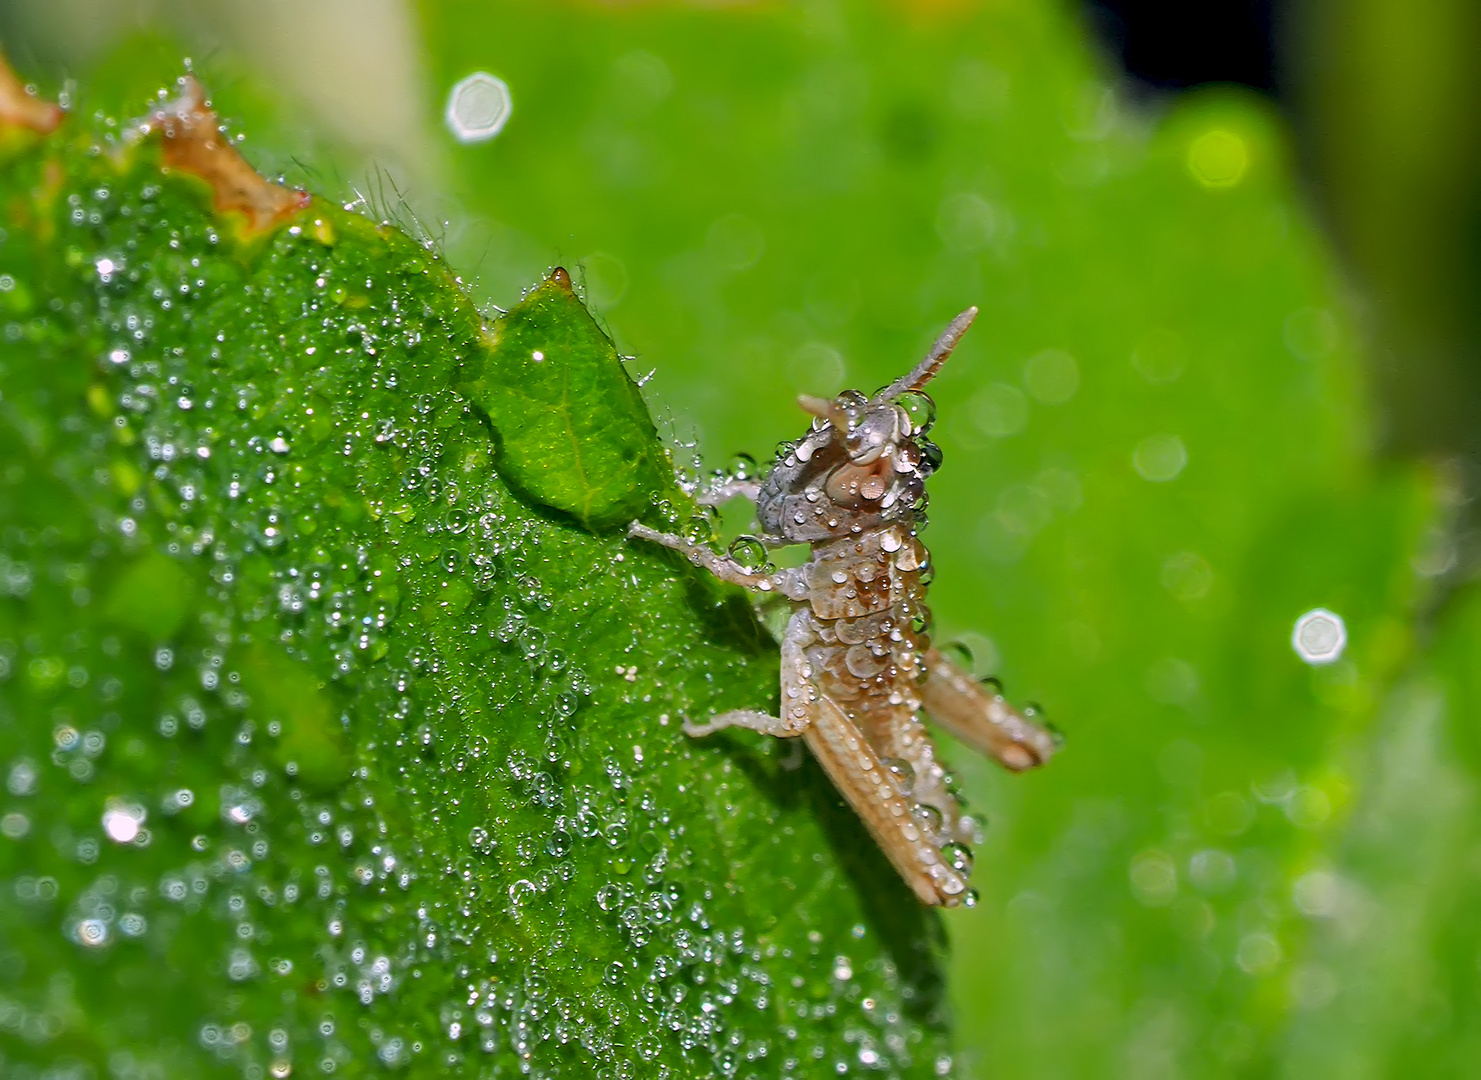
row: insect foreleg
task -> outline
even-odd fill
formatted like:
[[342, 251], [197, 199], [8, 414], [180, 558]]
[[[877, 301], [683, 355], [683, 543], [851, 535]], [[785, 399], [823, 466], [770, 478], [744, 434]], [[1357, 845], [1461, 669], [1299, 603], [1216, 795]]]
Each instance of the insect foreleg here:
[[635, 521], [629, 525], [628, 536], [649, 540], [680, 552], [721, 580], [760, 592], [775, 592], [794, 600], [806, 597], [806, 585], [799, 570], [789, 569], [767, 573], [750, 569], [733, 559], [720, 555], [703, 545], [693, 543], [678, 534], [661, 532]]
[[860, 730], [832, 699], [820, 697], [812, 723], [803, 737], [834, 785], [854, 809], [886, 856], [923, 904], [953, 906], [966, 899], [967, 880], [943, 860], [938, 841], [914, 815], [915, 802], [902, 793]]
[[962, 741], [1014, 771], [1021, 771], [1044, 764], [1056, 750], [1056, 738], [1043, 727], [1020, 714], [999, 694], [992, 693], [933, 647], [923, 657], [929, 675], [921, 691], [924, 709], [937, 724]]

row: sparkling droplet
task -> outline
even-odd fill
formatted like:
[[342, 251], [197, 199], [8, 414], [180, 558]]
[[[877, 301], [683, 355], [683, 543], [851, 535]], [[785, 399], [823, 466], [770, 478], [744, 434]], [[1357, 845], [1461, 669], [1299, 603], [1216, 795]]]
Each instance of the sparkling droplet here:
[[729, 557], [749, 572], [758, 572], [766, 565], [766, 549], [760, 540], [754, 536], [744, 535], [735, 540], [729, 547]]
[[710, 519], [702, 514], [696, 514], [690, 518], [682, 532], [683, 538], [691, 544], [700, 545], [707, 544], [713, 537], [712, 525]]
[[907, 795], [911, 793], [914, 787], [916, 776], [914, 768], [908, 761], [898, 758], [884, 758], [881, 762], [889, 771], [901, 793]]
[[896, 398], [894, 403], [904, 411], [910, 423], [910, 430], [905, 434], [923, 434], [929, 430], [935, 421], [936, 407], [931, 397], [923, 391], [907, 391]]
[[973, 866], [973, 856], [969, 848], [964, 845], [955, 843], [948, 843], [941, 848], [941, 852], [947, 863], [960, 874], [969, 875]]

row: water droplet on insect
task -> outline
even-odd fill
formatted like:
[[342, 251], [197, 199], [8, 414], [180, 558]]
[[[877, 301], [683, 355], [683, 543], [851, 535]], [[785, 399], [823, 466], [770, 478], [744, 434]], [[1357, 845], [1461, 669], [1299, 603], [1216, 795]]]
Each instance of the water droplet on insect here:
[[964, 845], [956, 843], [949, 843], [942, 846], [941, 851], [942, 855], [953, 869], [964, 876], [970, 874], [973, 866], [973, 856], [969, 848]]
[[696, 514], [689, 519], [684, 528], [681, 535], [690, 543], [696, 545], [703, 545], [709, 543], [713, 537], [713, 529], [711, 521], [708, 517], [702, 514]]
[[910, 794], [914, 788], [916, 777], [914, 768], [908, 761], [898, 758], [884, 758], [881, 762], [888, 770], [894, 779], [898, 788], [902, 794]]
[[896, 398], [894, 404], [903, 409], [910, 422], [910, 431], [906, 434], [923, 434], [928, 431], [935, 421], [936, 407], [932, 398], [924, 391], [907, 391]]
[[925, 804], [918, 804], [914, 809], [914, 815], [917, 821], [932, 834], [937, 833], [942, 828], [942, 814], [936, 807]]
[[744, 535], [735, 540], [728, 549], [729, 557], [749, 572], [759, 572], [766, 562], [766, 549], [760, 540], [754, 536]]

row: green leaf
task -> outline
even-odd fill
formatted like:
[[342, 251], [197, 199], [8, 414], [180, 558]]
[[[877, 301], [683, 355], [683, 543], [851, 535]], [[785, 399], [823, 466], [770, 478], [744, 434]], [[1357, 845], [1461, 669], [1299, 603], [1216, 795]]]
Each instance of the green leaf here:
[[154, 640], [170, 639], [180, 627], [194, 604], [193, 581], [177, 562], [162, 554], [151, 552], [125, 569], [112, 588], [107, 601], [106, 614], [114, 622], [144, 634]]
[[499, 438], [497, 466], [503, 479], [537, 501], [567, 513], [588, 526], [622, 524], [638, 515], [672, 469], [657, 447], [656, 432], [637, 387], [623, 368], [614, 346], [574, 294], [567, 272], [560, 268], [495, 324], [491, 348], [466, 363], [459, 388], [486, 411]]
[[[776, 707], [777, 655], [742, 598], [660, 551], [586, 528], [649, 507], [660, 520], [685, 499], [612, 348], [568, 290], [539, 286], [521, 308], [486, 323], [436, 255], [398, 232], [320, 201], [250, 241], [211, 209], [213, 191], [193, 177], [161, 170], [159, 145], [150, 138], [96, 150], [117, 128], [87, 111], [1, 169], [0, 335], [0, 758], [7, 780], [0, 847], [0, 1069], [185, 1076], [364, 1074], [779, 1075], [871, 1059], [902, 1076], [936, 1076], [948, 1052], [937, 917], [917, 906], [814, 764], [759, 736], [691, 743], [680, 720], [729, 707]], [[546, 347], [538, 378], [519, 379], [518, 353]]]

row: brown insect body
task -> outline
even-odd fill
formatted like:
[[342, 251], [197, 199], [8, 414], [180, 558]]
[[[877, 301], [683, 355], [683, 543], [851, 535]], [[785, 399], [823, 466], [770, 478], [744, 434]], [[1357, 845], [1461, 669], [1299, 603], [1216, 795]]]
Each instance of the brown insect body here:
[[754, 569], [678, 537], [633, 522], [629, 533], [675, 548], [723, 579], [764, 593], [779, 592], [795, 605], [782, 642], [781, 717], [743, 710], [684, 725], [696, 737], [731, 725], [785, 737], [801, 736], [921, 901], [949, 906], [971, 900], [967, 882], [978, 824], [961, 811], [920, 715], [923, 708], [951, 731], [1016, 771], [1042, 763], [1055, 749], [1050, 734], [1019, 714], [930, 647], [925, 595], [929, 555], [916, 534], [924, 526], [925, 482], [942, 457], [926, 437], [934, 407], [920, 388], [935, 374], [976, 314], [973, 308], [956, 319], [918, 368], [870, 398], [850, 390], [830, 400], [803, 397], [799, 403], [816, 417], [812, 431], [782, 447], [764, 482], [738, 481], [722, 485], [700, 499], [714, 503], [741, 493], [756, 500], [763, 545], [811, 544], [811, 558], [800, 568], [771, 572]]

